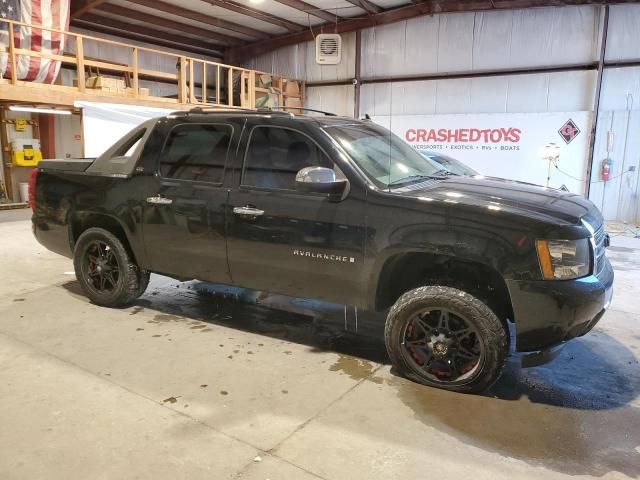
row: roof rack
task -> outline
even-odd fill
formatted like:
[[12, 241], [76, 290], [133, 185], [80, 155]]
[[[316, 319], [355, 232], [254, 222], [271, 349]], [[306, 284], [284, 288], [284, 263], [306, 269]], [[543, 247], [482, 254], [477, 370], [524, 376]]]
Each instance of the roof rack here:
[[302, 107], [290, 106], [281, 106], [277, 107], [268, 107], [258, 110], [266, 110], [275, 112], [279, 110], [298, 110], [323, 114], [327, 116], [337, 116], [337, 114], [320, 110]]
[[183, 116], [191, 114], [214, 114], [218, 113], [223, 114], [237, 113], [263, 115], [266, 113], [271, 114], [280, 114], [289, 116], [293, 114], [282, 111], [281, 112], [267, 108], [250, 109], [246, 108], [203, 107], [199, 106], [186, 111], [181, 110], [173, 112], [169, 115], [181, 115]]

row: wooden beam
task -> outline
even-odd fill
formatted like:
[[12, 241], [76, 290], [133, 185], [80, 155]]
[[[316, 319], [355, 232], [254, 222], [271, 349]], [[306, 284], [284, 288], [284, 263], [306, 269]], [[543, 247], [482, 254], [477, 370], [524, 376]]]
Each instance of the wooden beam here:
[[70, 12], [71, 19], [77, 18], [89, 12], [103, 3], [104, 3], [108, 0], [72, 0], [71, 5], [71, 14]]
[[191, 53], [205, 54], [216, 57], [222, 58], [222, 52], [220, 46], [178, 35], [171, 34], [163, 31], [157, 30], [147, 27], [142, 27], [113, 19], [90, 14], [86, 14], [81, 19], [77, 19], [72, 22], [73, 26], [105, 34], [112, 35], [131, 40], [140, 41], [147, 43], [151, 43], [161, 47], [176, 49]]
[[330, 23], [336, 23], [339, 19], [339, 17], [323, 9], [307, 3], [301, 0], [276, 0], [277, 2], [287, 6], [294, 9], [301, 11], [326, 21]]
[[[240, 39], [215, 32], [188, 24], [174, 21], [164, 17], [150, 15], [144, 12], [119, 6], [108, 4], [103, 4], [95, 11], [103, 12], [118, 16], [120, 20], [125, 19], [129, 19], [142, 22], [147, 25], [149, 24], [197, 36], [197, 37], [231, 46], [240, 45], [246, 43]], [[135, 30], [140, 26], [134, 25], [131, 27]]]
[[2, 163], [5, 192], [9, 202], [13, 202], [13, 185], [11, 155], [11, 149], [7, 131], [8, 125], [5, 121], [6, 119], [6, 106], [0, 106], [0, 142], [2, 146], [2, 153], [1, 157]]
[[[314, 36], [325, 31], [345, 33], [406, 20], [420, 16], [437, 13], [519, 9], [558, 6], [564, 6], [588, 4], [593, 5], [631, 3], [637, 3], [637, 0], [619, 0], [615, 1], [605, 0], [431, 0], [387, 10], [377, 14], [353, 19], [344, 19], [335, 25], [335, 21], [313, 27], [313, 33], [310, 28], [298, 33], [279, 36], [270, 40], [233, 48], [227, 50], [226, 61], [230, 63], [238, 63], [249, 58], [254, 57], [285, 46], [312, 41]], [[276, 0], [282, 3], [298, 0]]]
[[268, 38], [270, 36], [265, 32], [232, 22], [207, 15], [202, 12], [198, 12], [183, 8], [177, 5], [157, 0], [127, 0], [130, 3], [147, 7], [151, 9], [203, 23], [258, 39]]
[[374, 4], [367, 0], [345, 0], [348, 2], [363, 9], [370, 14], [376, 14], [382, 12], [382, 8]]
[[202, 0], [214, 6], [245, 15], [283, 28], [291, 32], [297, 32], [307, 27], [296, 23], [276, 16], [236, 2], [231, 0]]

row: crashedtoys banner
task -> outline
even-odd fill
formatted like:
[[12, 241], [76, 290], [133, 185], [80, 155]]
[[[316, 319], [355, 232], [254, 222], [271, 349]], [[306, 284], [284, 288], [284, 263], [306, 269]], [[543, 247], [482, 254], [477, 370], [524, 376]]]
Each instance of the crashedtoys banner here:
[[574, 193], [584, 194], [585, 189], [589, 138], [592, 119], [592, 112], [566, 112], [562, 113], [492, 114], [374, 116], [373, 120], [391, 130], [419, 151], [443, 154], [460, 160], [484, 175], [500, 177], [546, 185], [550, 162], [542, 158], [545, 145], [554, 144], [559, 147], [559, 159], [552, 164], [549, 186], [557, 188], [564, 186]]

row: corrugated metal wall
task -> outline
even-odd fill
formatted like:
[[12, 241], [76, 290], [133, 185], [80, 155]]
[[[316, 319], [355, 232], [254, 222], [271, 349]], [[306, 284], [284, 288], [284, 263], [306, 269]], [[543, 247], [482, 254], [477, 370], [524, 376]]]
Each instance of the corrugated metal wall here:
[[[603, 10], [600, 6], [580, 6], [477, 13], [448, 14], [422, 17], [362, 31], [362, 77], [366, 79], [442, 74], [480, 73], [493, 70], [529, 69], [594, 64], [599, 60]], [[373, 115], [405, 115], [471, 113], [516, 113], [589, 111], [594, 109], [597, 71], [589, 70], [495, 76], [478, 76], [473, 78], [364, 84], [361, 89], [361, 113]], [[604, 75], [590, 198], [599, 205], [608, 219], [639, 221], [637, 192], [640, 157], [640, 68], [607, 68]], [[316, 66], [313, 42], [288, 47], [253, 60], [247, 65], [253, 68], [293, 75], [309, 82], [345, 80], [354, 78], [355, 34], [344, 35], [343, 62], [338, 67]], [[640, 5], [611, 6], [606, 60], [610, 62], [640, 59]], [[351, 85], [308, 88], [308, 105], [346, 115], [353, 115], [354, 89]], [[605, 184], [599, 181], [600, 161], [607, 157], [609, 130], [615, 134], [610, 155], [613, 161], [612, 179]], [[631, 167], [635, 166], [635, 172], [623, 173]]]

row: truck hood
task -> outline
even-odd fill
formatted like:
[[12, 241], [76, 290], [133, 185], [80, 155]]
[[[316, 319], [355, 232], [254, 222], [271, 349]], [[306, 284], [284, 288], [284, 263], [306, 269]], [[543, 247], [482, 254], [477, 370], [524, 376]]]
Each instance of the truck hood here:
[[394, 190], [394, 192], [407, 196], [440, 201], [485, 207], [498, 211], [501, 210], [545, 221], [575, 225], [584, 220], [595, 228], [599, 228], [603, 221], [601, 213], [592, 202], [581, 196], [572, 193], [522, 182], [493, 177], [476, 176], [472, 177], [457, 176], [409, 186]]

